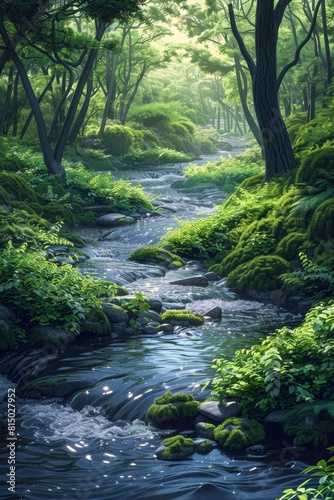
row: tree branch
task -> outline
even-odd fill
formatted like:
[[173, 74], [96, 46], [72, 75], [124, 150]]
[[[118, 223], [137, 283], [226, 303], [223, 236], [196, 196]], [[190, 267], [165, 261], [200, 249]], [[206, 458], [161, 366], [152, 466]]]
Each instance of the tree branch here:
[[242, 55], [244, 58], [246, 62], [252, 77], [254, 76], [256, 67], [254, 62], [244, 43], [244, 42], [237, 27], [234, 14], [233, 6], [234, 5], [230, 4], [228, 6], [229, 16], [232, 32], [237, 42]]
[[[284, 77], [289, 70], [291, 68], [297, 64], [299, 60], [300, 52], [310, 39], [316, 24], [317, 15], [321, 5], [324, 0], [319, 0], [315, 8], [311, 25], [308, 33], [304, 40], [300, 43], [296, 50], [294, 59], [283, 68], [278, 77], [276, 83], [277, 90], [278, 91]], [[283, 1], [289, 1], [285, 0]]]
[[293, 0], [279, 0], [275, 8], [274, 14], [275, 12], [275, 20], [277, 28], [279, 27], [282, 21], [285, 11], [287, 7], [291, 2]]

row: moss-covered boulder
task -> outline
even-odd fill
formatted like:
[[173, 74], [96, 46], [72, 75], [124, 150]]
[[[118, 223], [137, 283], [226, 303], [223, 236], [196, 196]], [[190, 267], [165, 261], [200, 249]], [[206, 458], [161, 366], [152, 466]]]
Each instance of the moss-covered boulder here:
[[161, 321], [164, 323], [169, 323], [175, 326], [186, 326], [184, 327], [193, 326], [201, 326], [204, 322], [204, 318], [201, 313], [192, 311], [187, 309], [169, 309], [161, 315]]
[[226, 281], [226, 286], [238, 289], [239, 290], [253, 290], [262, 292], [265, 292], [277, 289], [281, 287], [282, 283], [280, 276], [281, 275], [290, 271], [290, 264], [286, 260], [278, 256], [271, 255], [267, 256], [259, 256], [244, 264], [239, 265], [237, 268], [230, 273]]
[[334, 198], [330, 198], [319, 205], [317, 209], [315, 210], [308, 228], [308, 234], [311, 240], [315, 241], [328, 240], [334, 238]]
[[155, 453], [156, 457], [163, 460], [173, 461], [174, 460], [181, 460], [186, 458], [195, 452], [194, 443], [193, 439], [185, 437], [181, 435], [177, 435], [166, 439], [162, 441], [162, 446], [157, 449]]
[[280, 240], [278, 244], [276, 249], [276, 253], [280, 256], [288, 260], [293, 260], [298, 258], [298, 255], [301, 250], [301, 248], [306, 241], [306, 237], [304, 233], [296, 231], [297, 232], [291, 232], [286, 236]]
[[329, 183], [333, 185], [334, 183], [334, 147], [330, 145], [325, 145], [312, 151], [303, 159], [303, 160], [296, 174], [296, 183], [305, 183], [314, 185], [318, 181], [321, 179], [325, 179]]
[[329, 436], [334, 433], [334, 419], [330, 412], [333, 412], [333, 401], [320, 401], [317, 403], [303, 403], [297, 406], [285, 414], [283, 418], [283, 430], [286, 435], [293, 437], [296, 445], [311, 445], [315, 447], [326, 447], [329, 443]]
[[214, 429], [214, 439], [223, 447], [232, 450], [237, 450], [245, 448], [250, 445], [256, 444], [262, 441], [265, 436], [265, 431], [263, 426], [256, 421], [245, 418], [229, 418]]
[[198, 414], [199, 404], [192, 395], [185, 393], [180, 393], [172, 394], [171, 392], [167, 392], [161, 397], [159, 397], [154, 400], [154, 404], [150, 406], [146, 414], [147, 419], [154, 425], [161, 427], [172, 427], [183, 422], [187, 423]]
[[162, 265], [168, 268], [176, 268], [180, 267], [184, 265], [184, 261], [177, 255], [159, 246], [155, 245], [156, 246], [149, 246], [143, 247], [137, 250], [131, 254], [127, 259], [130, 260], [141, 263]]

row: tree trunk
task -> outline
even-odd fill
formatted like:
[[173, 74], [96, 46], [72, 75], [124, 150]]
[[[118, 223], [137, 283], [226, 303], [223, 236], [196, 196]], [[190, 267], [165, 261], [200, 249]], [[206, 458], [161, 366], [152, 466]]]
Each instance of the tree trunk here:
[[68, 142], [71, 144], [74, 142], [80, 131], [80, 129], [83, 124], [88, 111], [89, 106], [93, 90], [93, 78], [91, 75], [88, 79], [86, 87], [86, 94], [83, 103], [76, 119], [70, 131], [68, 138]]
[[274, 176], [283, 174], [295, 168], [296, 165], [291, 144], [283, 118], [281, 114], [278, 99], [277, 75], [276, 71], [277, 59], [276, 52], [279, 24], [274, 9], [274, 0], [258, 0], [256, 12], [256, 33], [255, 37], [256, 59], [256, 64], [253, 77], [253, 90], [254, 106], [263, 142], [263, 152], [266, 165], [266, 173], [265, 180], [268, 181]]
[[0, 118], [0, 135], [7, 135], [9, 126], [5, 126], [7, 115], [9, 109], [13, 88], [14, 69], [12, 65], [9, 70], [8, 77], [8, 81], [6, 95], [4, 103], [1, 111]]
[[11, 41], [6, 30], [4, 23], [3, 12], [0, 7], [0, 33], [5, 44], [15, 65], [24, 88], [36, 121], [37, 130], [45, 163], [48, 173], [55, 175], [61, 184], [66, 184], [66, 176], [64, 167], [60, 163], [55, 160], [47, 134], [44, 118], [32, 87], [30, 81], [29, 77], [23, 64], [17, 55], [15, 49], [11, 45]]

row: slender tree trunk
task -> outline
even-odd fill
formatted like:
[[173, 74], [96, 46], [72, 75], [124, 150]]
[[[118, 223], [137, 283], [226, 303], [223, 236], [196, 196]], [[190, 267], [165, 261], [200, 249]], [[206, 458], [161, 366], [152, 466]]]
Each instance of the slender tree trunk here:
[[55, 175], [62, 184], [66, 184], [66, 176], [64, 168], [60, 163], [55, 160], [47, 134], [44, 118], [39, 105], [25, 68], [20, 59], [17, 55], [15, 49], [11, 45], [11, 41], [6, 30], [4, 23], [3, 12], [0, 7], [0, 33], [5, 44], [15, 65], [26, 93], [28, 99], [35, 118], [39, 139], [45, 163], [48, 173]]
[[110, 113], [111, 108], [113, 109], [117, 91], [116, 86], [116, 71], [119, 55], [114, 53], [112, 56], [108, 50], [106, 59], [107, 67], [106, 81], [107, 83], [107, 93], [105, 106], [98, 136], [101, 140], [107, 123], [108, 118], [114, 118], [114, 111]]
[[7, 135], [8, 131], [9, 130], [5, 130], [5, 124], [10, 104], [13, 88], [14, 68], [11, 66], [9, 70], [8, 77], [8, 81], [6, 94], [4, 103], [1, 111], [0, 118], [0, 135]]
[[68, 138], [68, 142], [71, 144], [74, 142], [80, 131], [80, 129], [84, 121], [87, 114], [92, 94], [93, 90], [93, 79], [91, 75], [87, 81], [85, 98], [80, 110], [70, 131]]
[[18, 92], [19, 80], [19, 74], [17, 73], [14, 80], [13, 89], [13, 114], [12, 112], [13, 120], [12, 132], [13, 138], [17, 136], [18, 127], [19, 115]]
[[[65, 147], [75, 115], [77, 111], [81, 96], [93, 66], [98, 50], [94, 48], [90, 50], [84, 67], [81, 73], [68, 110], [66, 116], [63, 126], [61, 130], [55, 147], [54, 154], [56, 161], [60, 162], [62, 158]], [[105, 30], [106, 24], [102, 20], [97, 27], [96, 40], [101, 41]]]

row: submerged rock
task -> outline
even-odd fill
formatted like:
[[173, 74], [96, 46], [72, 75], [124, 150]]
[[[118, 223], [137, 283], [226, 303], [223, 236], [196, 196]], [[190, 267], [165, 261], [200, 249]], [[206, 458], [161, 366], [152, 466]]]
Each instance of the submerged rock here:
[[216, 320], [220, 320], [222, 316], [222, 309], [218, 306], [215, 307], [204, 313], [204, 316]]
[[123, 214], [112, 213], [101, 216], [96, 219], [96, 224], [108, 227], [111, 227], [125, 225], [132, 224], [136, 221], [131, 217], [129, 217]]
[[172, 285], [191, 286], [205, 287], [209, 285], [208, 279], [204, 276], [193, 276], [195, 277], [184, 278], [182, 279], [170, 282], [168, 283]]

